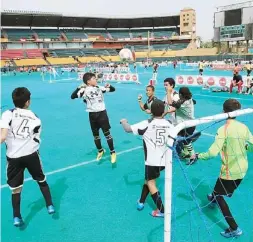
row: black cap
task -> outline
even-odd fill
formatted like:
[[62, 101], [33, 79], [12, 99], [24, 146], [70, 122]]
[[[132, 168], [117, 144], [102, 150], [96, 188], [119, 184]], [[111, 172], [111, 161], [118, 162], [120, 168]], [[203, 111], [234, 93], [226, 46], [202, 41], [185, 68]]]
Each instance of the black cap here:
[[241, 109], [241, 105], [239, 101], [235, 99], [229, 99], [225, 101], [223, 105], [223, 109], [225, 113], [231, 112]]
[[153, 116], [157, 117], [161, 117], [163, 114], [165, 109], [165, 105], [164, 102], [158, 99], [156, 99], [152, 102], [151, 107], [151, 112], [153, 115]]

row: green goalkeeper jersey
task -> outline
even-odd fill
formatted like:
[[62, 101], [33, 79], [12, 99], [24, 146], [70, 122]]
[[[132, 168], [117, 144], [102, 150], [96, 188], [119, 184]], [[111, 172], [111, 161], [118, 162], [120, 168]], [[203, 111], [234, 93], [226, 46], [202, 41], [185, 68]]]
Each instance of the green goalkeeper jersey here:
[[211, 146], [207, 152], [198, 154], [199, 159], [207, 160], [218, 155], [219, 152], [221, 156], [222, 164], [220, 174], [220, 178], [227, 180], [232, 180], [243, 179], [246, 174], [248, 167], [247, 150], [253, 152], [253, 137], [247, 126], [242, 123], [237, 121], [233, 119], [228, 119], [226, 124], [219, 128], [216, 136], [215, 141]]

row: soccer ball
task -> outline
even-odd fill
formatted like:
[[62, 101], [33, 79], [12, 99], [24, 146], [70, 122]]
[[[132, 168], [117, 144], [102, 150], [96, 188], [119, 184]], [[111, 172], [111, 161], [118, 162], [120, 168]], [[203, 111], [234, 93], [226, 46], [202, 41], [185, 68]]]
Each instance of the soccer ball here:
[[129, 61], [133, 60], [133, 56], [131, 50], [125, 48], [123, 49], [119, 52], [120, 59], [124, 61]]

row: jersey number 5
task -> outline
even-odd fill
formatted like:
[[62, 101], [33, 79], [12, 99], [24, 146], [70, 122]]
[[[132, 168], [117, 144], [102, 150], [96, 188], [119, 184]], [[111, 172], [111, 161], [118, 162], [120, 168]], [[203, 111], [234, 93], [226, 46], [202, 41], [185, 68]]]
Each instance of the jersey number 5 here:
[[23, 137], [21, 138], [26, 138], [30, 135], [29, 128], [27, 125], [29, 121], [28, 119], [24, 119], [18, 129], [16, 133], [17, 135]]
[[156, 132], [156, 144], [161, 146], [165, 145], [165, 141], [166, 139], [165, 135], [166, 133], [165, 129], [157, 129]]

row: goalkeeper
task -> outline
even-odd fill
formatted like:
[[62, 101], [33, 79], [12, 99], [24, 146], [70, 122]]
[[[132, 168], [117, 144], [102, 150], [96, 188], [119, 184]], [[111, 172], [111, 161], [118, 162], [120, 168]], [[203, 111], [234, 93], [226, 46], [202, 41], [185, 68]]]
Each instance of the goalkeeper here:
[[[228, 118], [225, 125], [219, 128], [214, 142], [207, 152], [195, 155], [193, 156], [197, 159], [207, 160], [217, 156], [220, 151], [222, 164], [219, 177], [216, 182], [213, 192], [207, 196], [209, 201], [213, 204], [217, 204], [219, 207], [229, 226], [230, 227], [220, 234], [226, 238], [237, 237], [242, 234], [242, 230], [238, 226], [230, 211], [230, 210], [223, 196], [231, 197], [242, 181], [246, 174], [248, 169], [247, 150], [253, 152], [253, 137], [247, 126], [233, 118]], [[241, 105], [236, 99], [227, 99], [222, 106], [225, 113], [226, 113], [241, 109]]]

